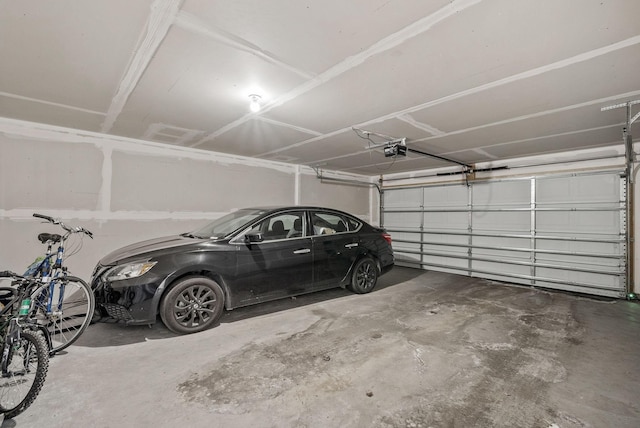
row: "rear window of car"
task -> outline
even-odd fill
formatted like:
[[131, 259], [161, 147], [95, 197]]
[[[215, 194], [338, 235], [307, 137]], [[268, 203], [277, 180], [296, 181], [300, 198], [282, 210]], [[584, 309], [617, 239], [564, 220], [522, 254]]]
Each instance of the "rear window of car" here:
[[346, 216], [328, 212], [312, 212], [312, 223], [314, 235], [322, 235], [338, 233], [343, 233], [356, 230], [360, 227], [361, 223], [356, 220]]
[[350, 231], [355, 231], [359, 230], [362, 224], [363, 223], [355, 219], [348, 217], [346, 219], [348, 227]]

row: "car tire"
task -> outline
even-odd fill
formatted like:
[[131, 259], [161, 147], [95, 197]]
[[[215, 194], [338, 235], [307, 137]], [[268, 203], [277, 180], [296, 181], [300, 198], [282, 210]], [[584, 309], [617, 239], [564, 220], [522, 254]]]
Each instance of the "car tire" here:
[[363, 294], [371, 292], [374, 288], [377, 282], [378, 276], [378, 271], [377, 266], [374, 260], [368, 257], [358, 260], [354, 267], [351, 280], [350, 288], [354, 293]]
[[201, 276], [191, 276], [182, 279], [173, 284], [162, 300], [160, 310], [161, 319], [167, 328], [176, 334], [189, 334], [199, 332], [212, 327], [220, 318], [224, 310], [224, 294], [222, 289], [216, 282], [209, 278]]

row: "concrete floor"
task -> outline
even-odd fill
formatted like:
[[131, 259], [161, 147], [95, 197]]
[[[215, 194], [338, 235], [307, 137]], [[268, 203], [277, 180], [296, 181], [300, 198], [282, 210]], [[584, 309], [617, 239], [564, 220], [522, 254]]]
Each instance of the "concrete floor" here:
[[640, 427], [640, 341], [640, 304], [624, 301], [606, 301], [503, 284], [442, 273], [399, 268], [382, 277], [375, 291], [367, 295], [354, 295], [339, 289], [233, 311], [225, 315], [218, 327], [196, 335], [174, 336], [159, 323], [150, 328], [105, 324], [94, 325], [64, 354], [53, 357], [44, 388], [33, 405], [24, 414], [2, 423], [2, 427], [186, 427], [190, 426], [271, 427]]

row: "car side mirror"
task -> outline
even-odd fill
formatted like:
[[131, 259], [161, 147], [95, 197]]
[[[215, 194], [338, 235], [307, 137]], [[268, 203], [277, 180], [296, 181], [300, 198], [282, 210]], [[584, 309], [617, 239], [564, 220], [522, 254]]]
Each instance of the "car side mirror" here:
[[246, 234], [245, 235], [245, 242], [250, 244], [252, 243], [256, 243], [261, 242], [265, 239], [262, 233], [258, 231], [253, 231]]

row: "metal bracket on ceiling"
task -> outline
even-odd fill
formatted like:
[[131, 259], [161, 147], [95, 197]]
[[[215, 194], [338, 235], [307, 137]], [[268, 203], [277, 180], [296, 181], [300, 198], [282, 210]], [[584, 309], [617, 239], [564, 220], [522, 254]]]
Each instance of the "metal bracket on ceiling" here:
[[636, 161], [636, 155], [633, 149], [631, 130], [631, 126], [640, 116], [640, 111], [632, 117], [632, 106], [640, 104], [640, 100], [636, 100], [603, 107], [602, 106], [601, 111], [606, 111], [621, 108], [626, 108], [626, 126], [622, 130], [623, 142], [624, 142], [627, 161], [631, 163]]
[[328, 177], [323, 175], [322, 171], [318, 165], [310, 167], [316, 172], [316, 178], [320, 180], [321, 183], [326, 182], [339, 183], [347, 185], [355, 186], [360, 187], [375, 187], [379, 193], [382, 193], [382, 189], [378, 184], [374, 183], [335, 177]]
[[627, 110], [627, 128], [631, 126], [640, 116], [640, 111], [635, 116], [631, 117], [631, 107], [634, 105], [640, 104], [640, 100], [633, 100], [635, 101], [630, 101], [623, 103], [602, 107], [600, 111], [606, 111], [625, 107]]

